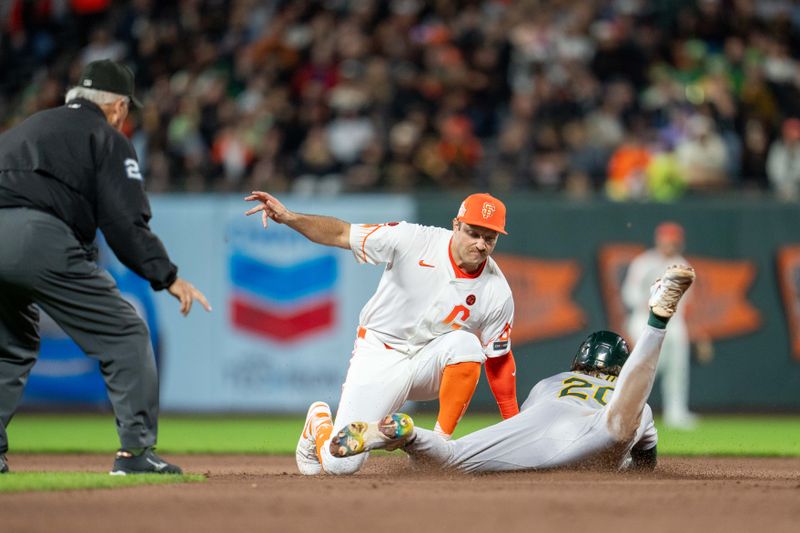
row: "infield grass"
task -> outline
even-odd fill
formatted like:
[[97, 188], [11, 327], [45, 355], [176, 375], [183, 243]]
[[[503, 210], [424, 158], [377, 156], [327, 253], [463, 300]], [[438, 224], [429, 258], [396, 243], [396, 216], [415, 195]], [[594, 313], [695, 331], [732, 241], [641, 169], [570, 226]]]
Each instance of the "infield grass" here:
[[[158, 450], [164, 453], [274, 454], [293, 454], [303, 422], [303, 416], [161, 416]], [[659, 433], [659, 454], [669, 455], [756, 456], [800, 456], [800, 416], [705, 416], [695, 431], [677, 431], [664, 428], [657, 422]], [[119, 448], [112, 415], [62, 415], [18, 414], [8, 428], [11, 453], [110, 453]], [[459, 425], [454, 437], [459, 437], [499, 421], [496, 415], [468, 414]], [[420, 427], [432, 428], [436, 418], [431, 414], [413, 414], [415, 422]]]
[[68, 472], [13, 472], [0, 476], [0, 492], [51, 491], [85, 489], [103, 489], [143, 485], [168, 484], [203, 481], [205, 477], [201, 475], [177, 475], [147, 474], [131, 476], [112, 476], [106, 473]]

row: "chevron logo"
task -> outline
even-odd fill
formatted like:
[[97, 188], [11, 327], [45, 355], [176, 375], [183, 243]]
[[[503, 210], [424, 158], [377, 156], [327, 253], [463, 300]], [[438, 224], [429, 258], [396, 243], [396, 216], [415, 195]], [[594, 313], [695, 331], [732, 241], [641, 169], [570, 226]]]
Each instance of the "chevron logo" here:
[[337, 308], [334, 290], [339, 275], [336, 256], [329, 250], [304, 240], [296, 240], [285, 234], [275, 232], [273, 240], [264, 237], [270, 232], [264, 232], [256, 240], [243, 243], [241, 239], [229, 253], [229, 276], [232, 290], [229, 305], [230, 318], [234, 329], [280, 343], [295, 342], [331, 329], [335, 325]]

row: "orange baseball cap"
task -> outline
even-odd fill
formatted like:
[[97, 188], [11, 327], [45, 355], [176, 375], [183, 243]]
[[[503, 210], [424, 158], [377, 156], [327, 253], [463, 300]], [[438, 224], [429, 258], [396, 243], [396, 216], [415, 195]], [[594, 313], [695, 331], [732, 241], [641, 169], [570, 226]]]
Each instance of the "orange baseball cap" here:
[[505, 230], [506, 216], [506, 208], [503, 202], [487, 193], [477, 193], [469, 196], [462, 202], [456, 219], [461, 222], [475, 226], [487, 228], [503, 234], [508, 234]]
[[655, 231], [655, 240], [666, 240], [682, 242], [684, 241], [684, 230], [682, 226], [677, 223], [669, 221], [671, 222], [664, 222], [658, 225]]

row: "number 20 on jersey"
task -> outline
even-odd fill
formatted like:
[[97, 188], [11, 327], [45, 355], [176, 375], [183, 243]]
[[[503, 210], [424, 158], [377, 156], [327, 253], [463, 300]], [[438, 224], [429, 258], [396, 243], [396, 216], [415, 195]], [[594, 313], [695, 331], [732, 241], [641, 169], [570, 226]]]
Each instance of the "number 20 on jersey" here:
[[607, 404], [605, 397], [608, 391], [613, 391], [615, 387], [609, 386], [605, 386], [601, 387], [584, 379], [576, 377], [571, 377], [564, 380], [562, 384], [566, 385], [559, 393], [559, 397], [573, 396], [587, 401], [591, 397], [601, 405], [604, 406]]

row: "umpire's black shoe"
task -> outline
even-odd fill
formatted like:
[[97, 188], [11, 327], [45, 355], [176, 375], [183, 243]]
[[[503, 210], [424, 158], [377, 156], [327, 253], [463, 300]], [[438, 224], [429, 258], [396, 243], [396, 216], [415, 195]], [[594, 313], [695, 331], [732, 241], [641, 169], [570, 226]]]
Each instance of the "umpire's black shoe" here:
[[156, 454], [154, 448], [147, 448], [138, 455], [124, 449], [117, 451], [113, 467], [109, 474], [114, 475], [145, 474], [149, 473], [166, 474], [183, 474], [182, 469], [176, 465], [166, 462]]
[[6, 473], [9, 472], [9, 468], [7, 463], [7, 459], [5, 455], [0, 454], [0, 474]]

